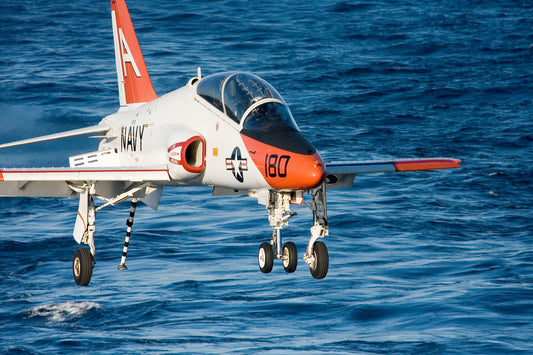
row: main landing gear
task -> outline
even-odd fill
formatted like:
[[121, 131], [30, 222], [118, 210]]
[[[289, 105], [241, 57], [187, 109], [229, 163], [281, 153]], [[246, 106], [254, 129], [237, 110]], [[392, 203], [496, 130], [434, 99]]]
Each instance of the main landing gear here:
[[92, 186], [85, 186], [80, 192], [80, 199], [78, 212], [73, 235], [78, 244], [83, 243], [89, 245], [90, 249], [80, 248], [75, 251], [72, 266], [73, 276], [77, 285], [82, 286], [87, 286], [91, 280], [93, 269], [95, 265], [95, 245], [94, 241], [95, 223], [95, 209], [92, 195], [94, 194], [94, 185]]
[[94, 257], [88, 249], [84, 248], [78, 248], [74, 254], [73, 262], [72, 266], [74, 279], [77, 285], [82, 286], [88, 285], [90, 281], [92, 276], [92, 272], [95, 264]]
[[[289, 192], [267, 191], [260, 191], [251, 195], [257, 198], [259, 203], [266, 206], [268, 213], [270, 224], [273, 230], [272, 234], [272, 238], [270, 242], [263, 242], [260, 246], [258, 252], [258, 261], [261, 272], [266, 273], [271, 273], [275, 259], [282, 260], [283, 269], [288, 273], [293, 273], [297, 267], [297, 250], [295, 244], [291, 242], [287, 242], [282, 246], [281, 229], [288, 225], [289, 218], [297, 214], [290, 211], [291, 200], [295, 203], [294, 199], [302, 199], [301, 192], [293, 193]], [[312, 190], [313, 201], [309, 206], [313, 212], [314, 225], [311, 228], [311, 237], [308, 244], [304, 258], [310, 269], [311, 274], [314, 278], [319, 279], [325, 278], [327, 274], [329, 266], [329, 258], [327, 249], [325, 244], [317, 239], [328, 236], [327, 213], [326, 196], [325, 185]]]
[[127, 229], [121, 262], [118, 267], [120, 271], [128, 269], [125, 264], [135, 212], [138, 200], [134, 195], [141, 190], [146, 188], [149, 184], [143, 184], [133, 188], [102, 205], [95, 209], [93, 198], [95, 195], [95, 186], [92, 184], [86, 185], [80, 187], [72, 186], [70, 187], [80, 194], [80, 202], [75, 226], [73, 235], [78, 244], [84, 243], [90, 248], [79, 248], [75, 251], [72, 266], [73, 276], [77, 285], [82, 286], [87, 286], [90, 282], [95, 264], [95, 245], [94, 241], [95, 223], [95, 212], [107, 206], [112, 205], [127, 199], [131, 197], [132, 203], [129, 217], [126, 223]]

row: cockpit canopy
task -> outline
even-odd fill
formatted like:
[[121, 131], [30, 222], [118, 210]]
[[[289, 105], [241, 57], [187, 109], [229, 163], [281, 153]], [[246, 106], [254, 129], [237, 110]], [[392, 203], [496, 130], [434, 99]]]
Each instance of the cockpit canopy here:
[[203, 78], [197, 86], [197, 94], [238, 124], [242, 124], [243, 130], [261, 132], [270, 132], [284, 130], [298, 130], [295, 122], [288, 108], [279, 93], [268, 83], [257, 76], [247, 73], [236, 72], [216, 74]]

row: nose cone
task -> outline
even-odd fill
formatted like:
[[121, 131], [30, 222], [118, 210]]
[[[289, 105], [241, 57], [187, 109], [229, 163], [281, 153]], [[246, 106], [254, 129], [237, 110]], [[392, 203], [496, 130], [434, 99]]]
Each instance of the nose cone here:
[[324, 180], [326, 173], [323, 161], [318, 153], [310, 155], [299, 155], [293, 154], [289, 160], [287, 167], [287, 175], [285, 179], [280, 181], [276, 180], [269, 182], [270, 186], [280, 189], [302, 189], [306, 190], [314, 188], [320, 185]]
[[243, 135], [242, 137], [253, 161], [270, 187], [277, 189], [298, 190], [308, 190], [317, 187], [324, 181], [325, 175], [325, 168], [324, 163], [320, 156], [313, 147], [312, 151], [306, 154], [307, 152], [297, 153], [264, 143]]

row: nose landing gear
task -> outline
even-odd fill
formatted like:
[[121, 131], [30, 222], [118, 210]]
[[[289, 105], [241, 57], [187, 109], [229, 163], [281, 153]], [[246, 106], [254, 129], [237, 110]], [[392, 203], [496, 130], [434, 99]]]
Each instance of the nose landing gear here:
[[297, 250], [295, 244], [292, 242], [286, 242], [283, 247], [282, 262], [284, 269], [287, 273], [292, 273], [296, 270], [297, 266]]
[[[265, 205], [267, 209], [270, 224], [273, 229], [271, 243], [263, 242], [258, 251], [258, 261], [261, 272], [268, 273], [272, 271], [274, 259], [281, 259], [284, 269], [287, 273], [291, 273], [295, 271], [297, 267], [297, 250], [295, 244], [291, 242], [287, 242], [282, 246], [281, 229], [288, 225], [289, 218], [297, 214], [290, 211], [291, 197], [291, 192], [267, 191], [260, 191], [249, 194], [258, 199], [258, 203]], [[314, 278], [319, 279], [326, 277], [329, 266], [329, 255], [325, 244], [316, 240], [328, 235], [327, 217], [326, 194], [324, 184], [319, 187], [312, 190], [313, 202], [308, 206], [313, 210], [314, 223], [311, 229], [311, 237], [304, 258], [310, 269], [311, 274]]]
[[258, 253], [258, 261], [261, 272], [265, 273], [269, 273], [272, 271], [273, 265], [274, 256], [273, 249], [271, 244], [266, 242], [263, 242], [260, 246]]
[[266, 206], [268, 212], [270, 224], [273, 230], [270, 243], [266, 242], [262, 243], [258, 252], [258, 261], [261, 272], [268, 273], [272, 271], [274, 259], [282, 260], [283, 265], [286, 272], [291, 273], [296, 270], [297, 262], [297, 253], [296, 246], [291, 242], [286, 243], [282, 246], [281, 229], [288, 225], [289, 218], [297, 214], [290, 211], [290, 207], [291, 193], [279, 192], [265, 191], [268, 195], [267, 198], [261, 199], [261, 197], [267, 197], [262, 195], [258, 196], [258, 201]]

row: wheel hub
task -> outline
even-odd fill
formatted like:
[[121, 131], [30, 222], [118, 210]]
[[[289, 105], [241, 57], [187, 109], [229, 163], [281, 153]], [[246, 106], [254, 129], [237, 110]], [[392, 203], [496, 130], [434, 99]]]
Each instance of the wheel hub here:
[[288, 248], [284, 248], [283, 250], [282, 263], [285, 269], [286, 268], [289, 266], [290, 259], [289, 255], [289, 251]]
[[74, 275], [79, 278], [81, 271], [80, 259], [76, 257], [74, 260], [73, 267]]
[[262, 268], [265, 266], [266, 262], [266, 257], [265, 252], [262, 248], [259, 250], [258, 257], [259, 266]]

